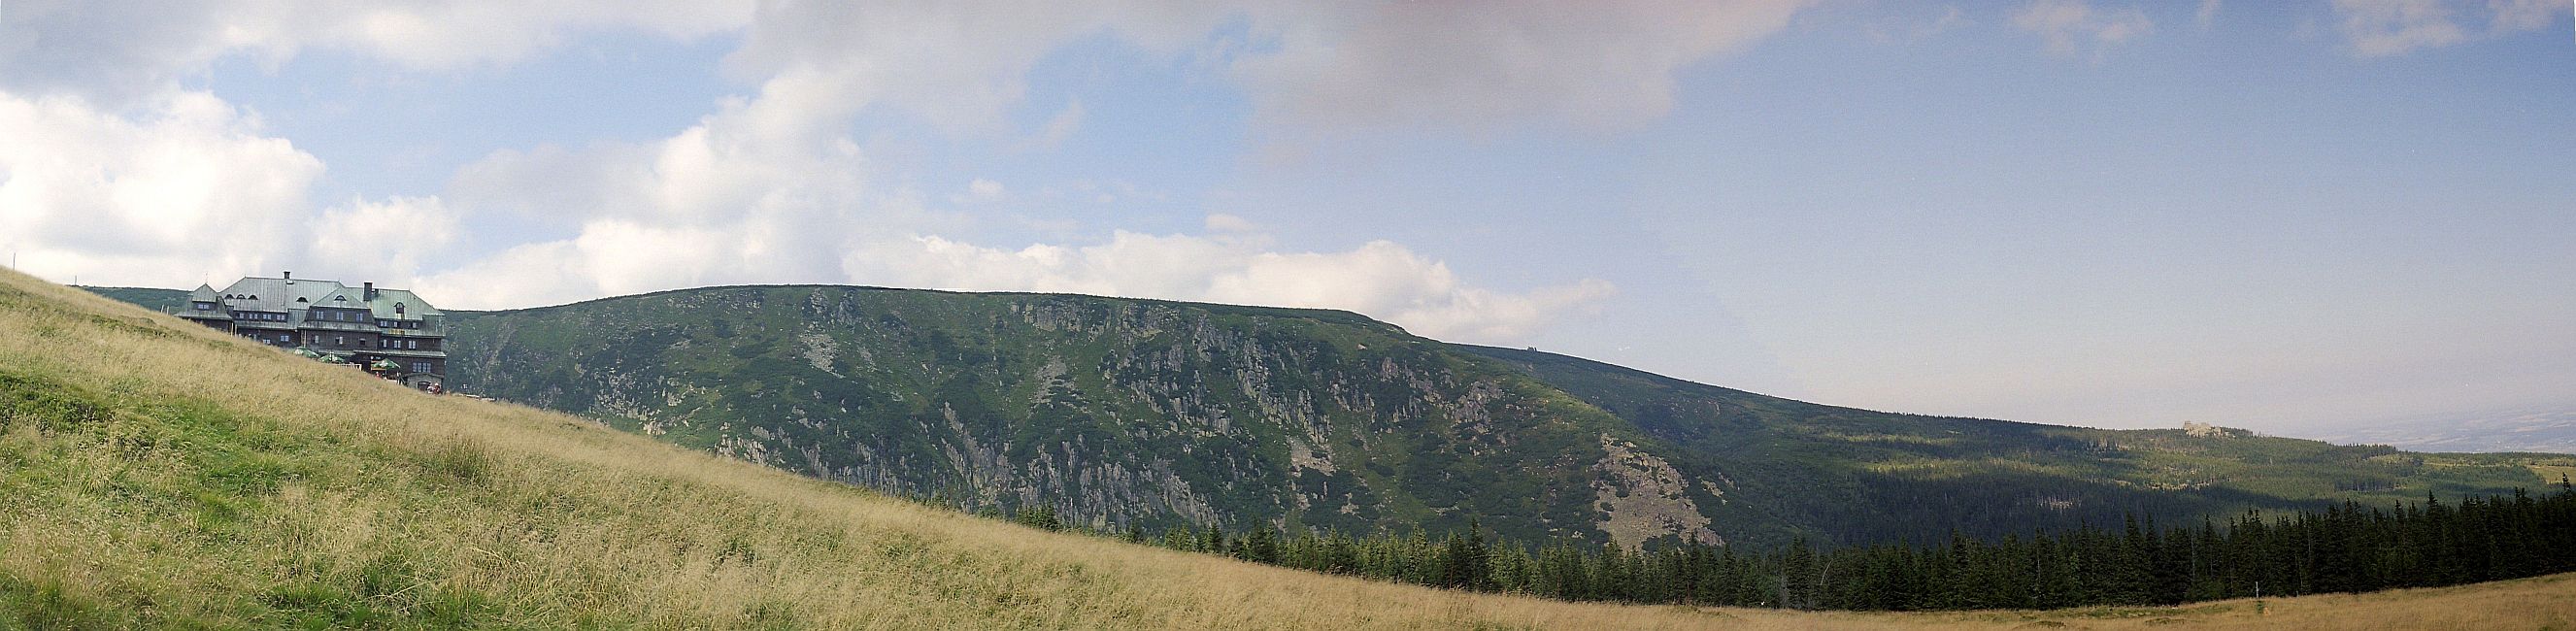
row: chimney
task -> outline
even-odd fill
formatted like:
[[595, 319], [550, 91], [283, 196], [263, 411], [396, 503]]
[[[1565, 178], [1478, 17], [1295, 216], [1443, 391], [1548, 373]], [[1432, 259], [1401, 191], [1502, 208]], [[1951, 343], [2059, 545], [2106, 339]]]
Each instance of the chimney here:
[[284, 281], [289, 285], [293, 284], [292, 275], [291, 271], [285, 271], [281, 273]]
[[372, 301], [378, 296], [372, 282], [362, 282], [363, 290], [363, 300]]

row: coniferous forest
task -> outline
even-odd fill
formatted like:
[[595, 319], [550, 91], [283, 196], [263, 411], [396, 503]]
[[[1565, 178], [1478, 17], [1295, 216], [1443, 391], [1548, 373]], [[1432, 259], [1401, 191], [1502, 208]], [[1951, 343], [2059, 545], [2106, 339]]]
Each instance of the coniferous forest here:
[[[2576, 491], [2564, 479], [2546, 496], [2472, 497], [2449, 504], [2436, 499], [2381, 508], [2350, 503], [2291, 514], [2249, 514], [2175, 527], [2133, 517], [2118, 525], [1982, 540], [1954, 535], [1940, 542], [1817, 549], [1801, 541], [1776, 550], [1754, 551], [1690, 542], [1634, 552], [1615, 546], [1562, 542], [1533, 546], [1497, 539], [1473, 528], [1467, 533], [1352, 536], [1338, 533], [1173, 529], [1156, 538], [1134, 528], [1122, 534], [1132, 541], [1313, 571], [1464, 590], [1516, 593], [1569, 600], [1848, 610], [1922, 610], [2172, 604], [2218, 599], [2441, 586], [2576, 571]], [[1039, 527], [1066, 528], [1043, 508], [1020, 511], [1014, 520]]]

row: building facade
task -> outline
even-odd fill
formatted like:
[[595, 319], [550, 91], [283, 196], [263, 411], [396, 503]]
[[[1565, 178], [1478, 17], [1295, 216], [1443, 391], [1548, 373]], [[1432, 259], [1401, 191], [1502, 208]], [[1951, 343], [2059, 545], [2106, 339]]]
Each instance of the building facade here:
[[378, 362], [390, 362], [390, 374], [410, 387], [446, 389], [445, 315], [410, 290], [376, 288], [372, 282], [353, 287], [331, 280], [295, 279], [289, 271], [276, 278], [245, 277], [220, 290], [204, 284], [191, 293], [188, 304], [177, 316], [278, 347], [304, 350], [364, 366], [379, 366]]

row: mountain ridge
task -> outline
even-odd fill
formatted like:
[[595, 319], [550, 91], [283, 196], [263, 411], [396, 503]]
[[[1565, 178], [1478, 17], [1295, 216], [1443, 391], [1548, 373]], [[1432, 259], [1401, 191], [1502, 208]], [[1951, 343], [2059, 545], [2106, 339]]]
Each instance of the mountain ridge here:
[[2117, 519], [2131, 513], [2181, 520], [2242, 510], [2497, 492], [2542, 481], [2515, 456], [2417, 454], [2264, 436], [2191, 436], [2180, 430], [2111, 430], [1883, 412], [1776, 398], [1553, 353], [1439, 342], [1348, 312], [1016, 292], [974, 293], [826, 285], [765, 285], [687, 289], [454, 317], [454, 377], [464, 390], [587, 416], [677, 443], [832, 479], [984, 509], [1046, 504], [1080, 522], [1099, 525], [1458, 530], [1473, 522], [1519, 539], [1570, 537], [1630, 545], [1686, 539], [1778, 543], [1803, 536], [1833, 543], [1932, 537], [1950, 530], [1985, 536]]

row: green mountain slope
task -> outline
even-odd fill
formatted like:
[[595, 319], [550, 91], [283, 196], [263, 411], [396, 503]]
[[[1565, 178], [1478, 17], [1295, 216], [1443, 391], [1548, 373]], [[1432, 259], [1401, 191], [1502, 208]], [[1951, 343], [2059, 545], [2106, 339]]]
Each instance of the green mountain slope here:
[[112, 299], [133, 304], [151, 311], [166, 313], [173, 313], [187, 306], [188, 291], [152, 288], [112, 287], [79, 287], [84, 290]]
[[1049, 504], [1079, 523], [1144, 525], [1293, 523], [1358, 530], [1402, 523], [1462, 528], [1474, 516], [1511, 516], [1510, 531], [1523, 536], [1592, 533], [1594, 492], [1587, 466], [1599, 459], [1599, 436], [1618, 420], [1493, 363], [1351, 314], [1048, 295], [951, 293], [840, 287], [744, 287], [668, 292], [541, 309], [454, 315], [451, 370], [468, 391], [593, 416], [621, 428], [821, 477], [985, 507]]
[[1808, 403], [1694, 383], [1583, 359], [1523, 350], [1454, 345], [1454, 349], [1498, 360], [1621, 418], [1668, 449], [1677, 469], [1733, 481], [1730, 498], [1761, 506], [1784, 522], [1808, 526], [1843, 541], [1937, 535], [1948, 529], [1993, 536], [2037, 528], [2116, 523], [2128, 512], [2171, 519], [2237, 512], [2249, 507], [2284, 508], [2350, 500], [2373, 504], [2479, 494], [2555, 481], [2546, 473], [2576, 458], [2549, 454], [2416, 454], [2381, 446], [2338, 446], [2316, 441], [2259, 436], [2240, 430], [2103, 430], [1989, 420], [1886, 413]]
[[1885, 413], [1811, 404], [1697, 384], [1559, 355], [1438, 343], [1350, 313], [1055, 295], [975, 294], [851, 287], [775, 286], [682, 290], [545, 308], [452, 315], [451, 370], [464, 391], [575, 413], [665, 440], [811, 475], [986, 509], [1045, 504], [1081, 523], [1107, 527], [1206, 524], [1374, 529], [1462, 529], [1472, 520], [1512, 538], [1571, 536], [1629, 544], [1686, 537], [1774, 545], [1799, 536], [1836, 543], [1939, 536], [1950, 530], [1986, 537], [2083, 522], [2113, 523], [2132, 511], [2172, 520], [2348, 499], [2371, 502], [2503, 491], [2542, 482], [2530, 464], [2567, 465], [2568, 458], [2530, 455], [2427, 455], [2228, 432], [2114, 431]]

